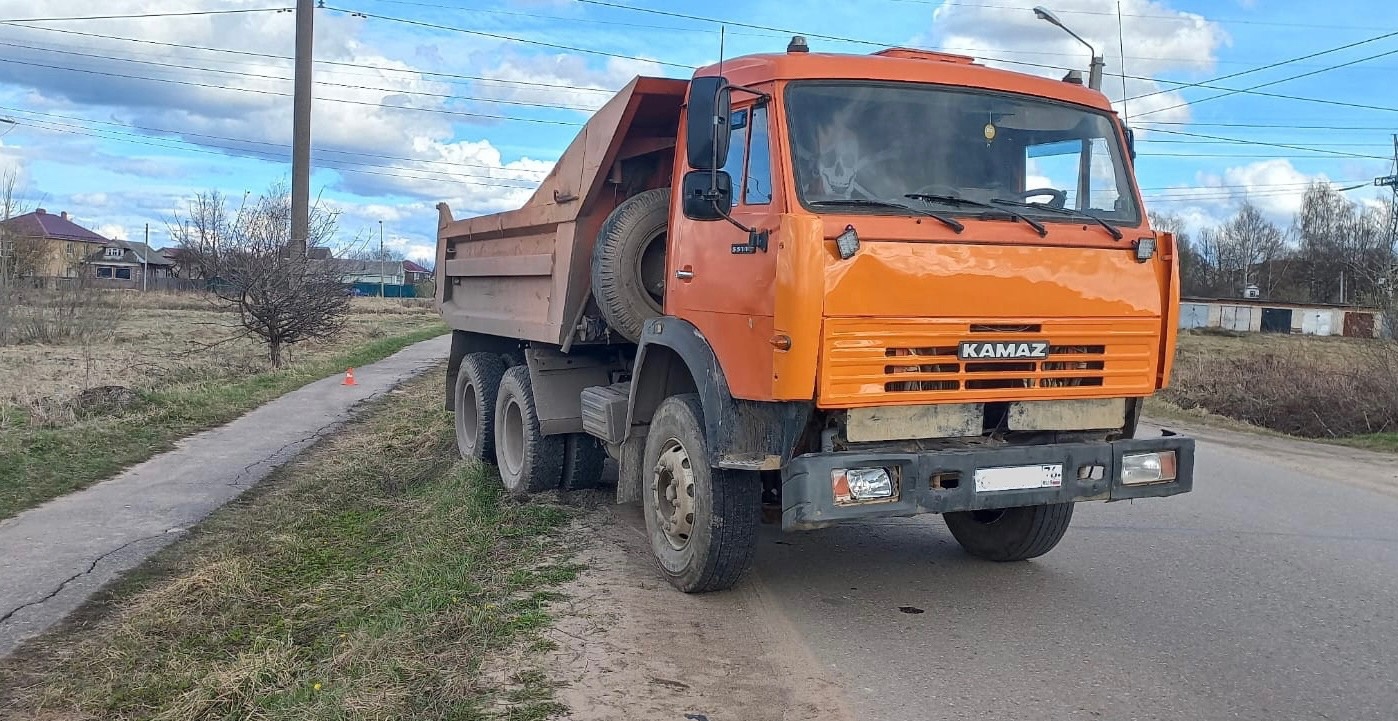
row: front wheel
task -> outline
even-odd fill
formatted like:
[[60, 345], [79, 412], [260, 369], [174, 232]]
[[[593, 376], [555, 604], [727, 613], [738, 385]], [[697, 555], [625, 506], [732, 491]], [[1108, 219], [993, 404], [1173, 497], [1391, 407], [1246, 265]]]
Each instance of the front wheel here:
[[1025, 560], [1043, 555], [1053, 549], [1065, 535], [1073, 514], [1073, 502], [1013, 508], [945, 513], [944, 519], [950, 531], [962, 547], [971, 555], [989, 560], [1003, 562]]
[[697, 395], [671, 396], [661, 404], [651, 422], [644, 450], [642, 497], [646, 525], [653, 552], [665, 577], [674, 587], [689, 594], [731, 588], [751, 566], [755, 549], [762, 487], [757, 474], [711, 467], [708, 463], [701, 408]]

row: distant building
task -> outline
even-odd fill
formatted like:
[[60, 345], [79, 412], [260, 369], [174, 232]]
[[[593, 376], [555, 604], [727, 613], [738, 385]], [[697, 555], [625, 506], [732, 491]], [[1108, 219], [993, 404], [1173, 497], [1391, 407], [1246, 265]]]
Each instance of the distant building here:
[[161, 253], [140, 242], [112, 240], [98, 252], [86, 257], [86, 265], [91, 268], [89, 276], [112, 284], [141, 288], [145, 282], [172, 277], [176, 263]]
[[432, 279], [432, 271], [410, 260], [402, 261], [405, 283], [410, 284], [415, 284]]
[[1354, 337], [1376, 337], [1384, 332], [1385, 325], [1382, 312], [1378, 309], [1328, 304], [1297, 304], [1246, 298], [1204, 298], [1190, 297], [1181, 299], [1178, 327], [1182, 329], [1213, 328], [1243, 332], [1265, 332], [1288, 333], [1323, 336], [1340, 335]]
[[82, 275], [84, 259], [110, 242], [108, 239], [73, 222], [65, 211], [55, 215], [40, 207], [32, 212], [13, 217], [3, 222], [3, 231], [0, 235], [0, 252], [8, 257], [32, 248], [33, 256], [23, 260], [19, 271], [22, 275], [44, 278], [76, 278]]

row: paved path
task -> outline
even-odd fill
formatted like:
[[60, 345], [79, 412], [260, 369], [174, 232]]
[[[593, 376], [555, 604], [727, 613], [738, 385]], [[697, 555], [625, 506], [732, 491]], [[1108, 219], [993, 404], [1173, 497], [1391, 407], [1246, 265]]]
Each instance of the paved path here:
[[91, 594], [180, 536], [185, 530], [256, 483], [331, 430], [350, 419], [364, 401], [384, 393], [446, 358], [451, 336], [442, 336], [413, 345], [383, 360], [355, 370], [358, 386], [342, 386], [342, 375], [316, 381], [267, 404], [226, 425], [185, 439], [173, 449], [105, 481], [0, 522], [0, 656], [9, 653], [22, 641], [45, 630], [82, 604]]

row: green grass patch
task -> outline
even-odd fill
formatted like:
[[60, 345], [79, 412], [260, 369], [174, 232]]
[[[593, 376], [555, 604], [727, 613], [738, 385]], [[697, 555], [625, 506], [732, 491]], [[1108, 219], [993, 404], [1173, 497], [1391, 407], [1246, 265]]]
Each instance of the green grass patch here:
[[1358, 436], [1340, 441], [1345, 445], [1371, 450], [1387, 452], [1398, 453], [1398, 433], [1381, 433]]
[[224, 424], [268, 401], [328, 375], [379, 360], [407, 346], [447, 332], [444, 326], [436, 326], [371, 341], [356, 350], [234, 379], [220, 379], [165, 387], [142, 393], [137, 404], [115, 415], [97, 415], [57, 429], [33, 425], [22, 415], [14, 414], [0, 435], [0, 520], [53, 498], [85, 487], [171, 448], [176, 441], [197, 432]]
[[532, 660], [551, 645], [539, 633], [551, 623], [547, 608], [559, 585], [577, 576], [561, 531], [572, 513], [541, 501], [509, 501], [492, 472], [457, 460], [450, 417], [440, 411], [438, 379], [434, 376], [417, 381], [370, 413], [196, 528], [191, 537], [167, 549], [94, 601], [57, 631], [31, 642], [0, 665], [0, 706], [18, 717], [128, 719], [546, 719], [560, 712], [549, 681]]

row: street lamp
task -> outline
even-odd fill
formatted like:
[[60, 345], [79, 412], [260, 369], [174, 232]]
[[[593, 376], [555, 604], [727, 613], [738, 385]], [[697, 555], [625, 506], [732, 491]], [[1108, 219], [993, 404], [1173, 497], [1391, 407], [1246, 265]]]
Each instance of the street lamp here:
[[1100, 91], [1104, 67], [1104, 57], [1098, 54], [1093, 46], [1066, 26], [1054, 13], [1042, 6], [1035, 6], [1033, 11], [1037, 18], [1045, 21], [1063, 30], [1088, 48], [1092, 55], [1088, 87]]

